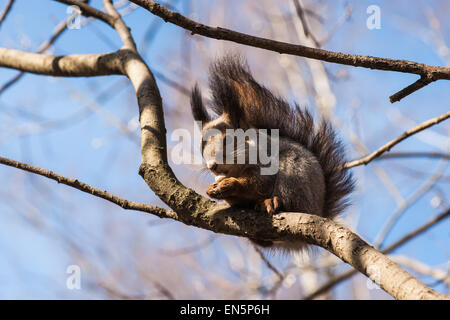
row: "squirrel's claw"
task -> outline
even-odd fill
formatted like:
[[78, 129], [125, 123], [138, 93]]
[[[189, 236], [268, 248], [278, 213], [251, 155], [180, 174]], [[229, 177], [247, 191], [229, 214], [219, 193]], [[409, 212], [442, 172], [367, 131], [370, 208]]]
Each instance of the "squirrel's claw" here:
[[274, 197], [262, 200], [261, 200], [255, 204], [255, 210], [260, 211], [266, 211], [269, 215], [273, 215], [281, 209], [281, 201], [279, 197], [275, 196]]

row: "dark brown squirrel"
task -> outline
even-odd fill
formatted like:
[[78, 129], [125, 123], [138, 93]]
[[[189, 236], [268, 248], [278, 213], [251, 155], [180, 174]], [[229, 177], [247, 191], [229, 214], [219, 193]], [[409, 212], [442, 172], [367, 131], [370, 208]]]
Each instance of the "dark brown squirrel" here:
[[[255, 81], [245, 60], [240, 55], [227, 55], [211, 64], [210, 69], [209, 82], [212, 98], [209, 108], [215, 115], [211, 117], [203, 102], [201, 93], [197, 85], [192, 89], [191, 106], [194, 119], [202, 122], [202, 154], [208, 168], [216, 177], [216, 181], [207, 188], [206, 192], [211, 198], [224, 200], [231, 205], [251, 207], [272, 215], [278, 211], [303, 212], [333, 219], [348, 206], [348, 195], [354, 190], [354, 182], [350, 172], [341, 168], [345, 160], [342, 146], [329, 122], [322, 118], [319, 125], [315, 126], [311, 114], [297, 105], [292, 108], [286, 101]], [[244, 148], [233, 145], [232, 155], [234, 162], [224, 161], [226, 152], [217, 152], [218, 145], [225, 149], [236, 138], [230, 136], [230, 129], [268, 129], [278, 129], [278, 171], [273, 174], [261, 174], [262, 163], [258, 160], [253, 163], [248, 162], [248, 156], [251, 139], [246, 139]], [[266, 247], [280, 247], [286, 249], [295, 249], [303, 247], [303, 243], [281, 243], [269, 241], [253, 240], [257, 244]], [[245, 163], [236, 163], [236, 157], [245, 151]], [[257, 145], [261, 140], [255, 139]]]

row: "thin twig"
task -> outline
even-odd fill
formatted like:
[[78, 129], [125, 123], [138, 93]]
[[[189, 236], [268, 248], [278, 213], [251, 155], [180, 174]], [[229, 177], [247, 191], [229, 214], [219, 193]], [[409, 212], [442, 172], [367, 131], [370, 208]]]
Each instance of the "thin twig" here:
[[302, 25], [305, 37], [310, 37], [316, 47], [320, 47], [321, 45], [320, 44], [310, 30], [304, 13], [304, 10], [300, 2], [300, 0], [292, 0], [294, 4], [296, 11], [297, 14]]
[[353, 11], [352, 7], [348, 5], [345, 9], [345, 12], [341, 19], [336, 23], [324, 38], [319, 41], [319, 42], [322, 46], [327, 43], [338, 30], [343, 24], [351, 18], [352, 11]]
[[401, 135], [395, 139], [389, 142], [383, 146], [372, 153], [358, 160], [352, 161], [345, 164], [342, 168], [346, 169], [361, 165], [366, 165], [374, 159], [380, 156], [384, 153], [388, 151], [394, 146], [409, 137], [432, 126], [437, 124], [449, 118], [450, 116], [450, 111], [447, 113], [424, 122], [409, 130], [405, 132]]
[[383, 155], [375, 159], [378, 160], [388, 159], [407, 158], [423, 158], [450, 159], [450, 154], [448, 153], [432, 152], [417, 152], [414, 151], [410, 152], [393, 152], [386, 154]]
[[6, 17], [11, 10], [12, 6], [13, 5], [15, 0], [9, 0], [9, 1], [6, 6], [4, 10], [1, 12], [0, 17], [0, 26], [4, 21], [6, 18]]
[[164, 249], [160, 250], [161, 253], [166, 255], [173, 256], [177, 256], [181, 255], [190, 254], [194, 252], [202, 249], [208, 246], [213, 243], [213, 242], [216, 238], [216, 235], [212, 234], [214, 235], [211, 235], [205, 239], [194, 245], [187, 246], [182, 248], [172, 249], [173, 250]]
[[260, 257], [263, 262], [265, 263], [268, 268], [276, 274], [279, 279], [279, 281], [282, 281], [284, 279], [284, 275], [267, 259], [262, 251], [258, 246], [254, 245], [253, 247]]
[[117, 10], [114, 6], [111, 0], [104, 0], [103, 3], [106, 10], [108, 14], [114, 18], [113, 26], [116, 30], [120, 37], [123, 43], [125, 48], [132, 50], [137, 53], [136, 45], [132, 36], [131, 35], [130, 29], [126, 26]]
[[115, 18], [112, 16], [104, 12], [93, 7], [88, 4], [81, 1], [73, 0], [53, 0], [64, 4], [70, 5], [74, 5], [79, 7], [83, 15], [87, 17], [93, 17], [98, 19], [108, 24], [112, 27], [114, 28]]
[[13, 167], [36, 174], [43, 176], [58, 182], [77, 189], [83, 192], [88, 193], [94, 196], [99, 197], [118, 205], [124, 209], [128, 209], [150, 213], [162, 218], [176, 218], [177, 217], [176, 213], [171, 210], [169, 210], [145, 204], [127, 200], [114, 195], [106, 191], [101, 190], [86, 184], [78, 180], [65, 177], [48, 170], [24, 163], [6, 158], [0, 156], [0, 164], [2, 164]]

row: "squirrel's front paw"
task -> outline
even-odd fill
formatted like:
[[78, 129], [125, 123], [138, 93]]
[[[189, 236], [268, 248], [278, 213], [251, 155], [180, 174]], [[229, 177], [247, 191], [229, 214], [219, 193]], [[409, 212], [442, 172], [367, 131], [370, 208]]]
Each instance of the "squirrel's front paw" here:
[[259, 200], [255, 205], [255, 210], [260, 211], [265, 211], [269, 214], [271, 215], [276, 213], [277, 212], [281, 209], [281, 201], [279, 197], [275, 196], [271, 197], [273, 198], [263, 199], [265, 200]]
[[237, 179], [233, 178], [223, 178], [212, 184], [207, 188], [206, 193], [209, 196], [216, 199], [226, 199], [234, 196], [237, 195], [240, 185]]

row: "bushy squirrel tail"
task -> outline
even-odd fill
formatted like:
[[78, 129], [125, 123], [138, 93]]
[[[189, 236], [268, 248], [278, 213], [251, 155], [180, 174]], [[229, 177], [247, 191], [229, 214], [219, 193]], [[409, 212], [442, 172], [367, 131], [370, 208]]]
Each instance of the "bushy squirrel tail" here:
[[[297, 104], [293, 109], [286, 101], [255, 81], [245, 60], [240, 55], [227, 55], [213, 63], [210, 67], [209, 85], [212, 93], [212, 99], [210, 107], [217, 116], [226, 114], [234, 128], [279, 129], [280, 137], [287, 137], [299, 143], [314, 154], [321, 166], [325, 180], [326, 190], [326, 195], [323, 213], [325, 217], [333, 218], [345, 209], [348, 204], [348, 195], [354, 190], [354, 181], [350, 172], [342, 168], [345, 162], [344, 150], [341, 143], [337, 138], [336, 134], [329, 122], [323, 119], [318, 126], [314, 125], [313, 116], [306, 110], [300, 108]], [[195, 120], [208, 121], [211, 120], [202, 101], [200, 91], [196, 86], [192, 92], [191, 104]]]

